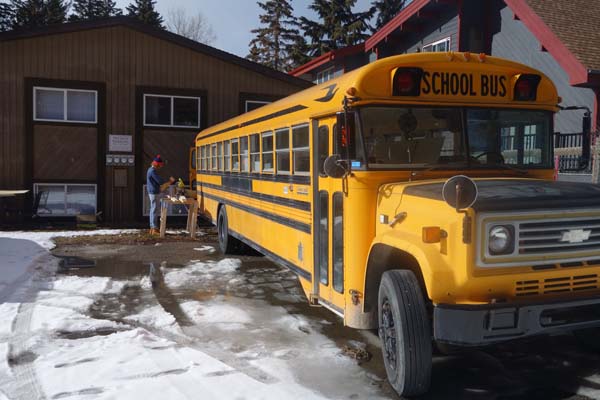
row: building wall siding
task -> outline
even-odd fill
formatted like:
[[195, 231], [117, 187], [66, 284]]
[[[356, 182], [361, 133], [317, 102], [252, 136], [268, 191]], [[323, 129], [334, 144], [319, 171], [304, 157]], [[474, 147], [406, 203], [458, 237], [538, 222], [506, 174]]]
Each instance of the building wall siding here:
[[[540, 70], [552, 80], [557, 87], [559, 95], [563, 100], [562, 105], [569, 106], [586, 106], [593, 110], [595, 94], [592, 89], [570, 87], [568, 75], [550, 54], [541, 50], [541, 45], [529, 30], [525, 27], [521, 21], [514, 19], [512, 11], [504, 5], [500, 10], [501, 22], [501, 30], [492, 37], [492, 55], [517, 61]], [[563, 111], [556, 114], [555, 121], [555, 131], [565, 133], [581, 132], [583, 111]]]
[[[25, 87], [25, 78], [97, 82], [106, 85], [106, 124], [103, 133], [108, 153], [108, 134], [128, 134], [136, 136], [140, 135], [142, 127], [136, 125], [136, 87], [149, 86], [173, 89], [198, 89], [206, 92], [205, 122], [208, 126], [238, 115], [240, 92], [285, 96], [298, 91], [300, 87], [187, 48], [124, 26], [114, 26], [75, 32], [4, 41], [0, 41], [0, 113], [0, 189], [29, 188], [26, 167], [27, 143], [26, 120]], [[98, 194], [106, 204], [104, 217], [108, 220], [133, 220], [142, 206], [135, 203], [140, 199], [135, 191], [141, 187], [133, 168], [128, 169], [128, 188], [118, 190], [120, 198], [115, 200], [112, 188], [112, 168], [106, 168], [106, 191]], [[184, 131], [179, 138], [170, 129], [163, 146], [168, 146], [176, 138], [179, 147], [191, 145], [189, 130]], [[140, 148], [134, 148], [134, 155], [144, 155]], [[187, 171], [173, 171], [185, 179]], [[137, 156], [136, 163], [144, 162], [147, 158]], [[187, 159], [187, 150], [179, 156]], [[137, 166], [145, 171], [145, 166]]]

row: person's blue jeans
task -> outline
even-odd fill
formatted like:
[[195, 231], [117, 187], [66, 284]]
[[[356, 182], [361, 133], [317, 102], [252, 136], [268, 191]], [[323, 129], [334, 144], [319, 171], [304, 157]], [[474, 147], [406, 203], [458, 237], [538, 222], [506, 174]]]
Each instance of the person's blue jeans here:
[[157, 194], [147, 194], [149, 195], [150, 203], [149, 220], [151, 230], [152, 228], [156, 229], [157, 227], [156, 221], [157, 217], [156, 213], [157, 203], [159, 200], [159, 195]]

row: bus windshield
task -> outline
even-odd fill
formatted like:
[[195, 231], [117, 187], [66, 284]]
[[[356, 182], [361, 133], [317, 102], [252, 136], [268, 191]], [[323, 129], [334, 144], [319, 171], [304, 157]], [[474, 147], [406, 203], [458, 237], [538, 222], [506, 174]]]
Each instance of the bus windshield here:
[[380, 107], [366, 107], [359, 110], [366, 157], [368, 167], [372, 169], [403, 169], [428, 168], [435, 166], [453, 168], [480, 168], [504, 166], [525, 168], [538, 167], [551, 168], [551, 129], [552, 113], [546, 111], [469, 108]]

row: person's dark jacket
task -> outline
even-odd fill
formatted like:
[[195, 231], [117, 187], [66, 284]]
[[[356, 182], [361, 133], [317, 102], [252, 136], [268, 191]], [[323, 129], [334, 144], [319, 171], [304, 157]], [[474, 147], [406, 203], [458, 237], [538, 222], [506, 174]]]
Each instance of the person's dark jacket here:
[[160, 186], [165, 183], [165, 180], [160, 177], [157, 172], [156, 169], [151, 166], [147, 171], [147, 192], [150, 194], [160, 194]]

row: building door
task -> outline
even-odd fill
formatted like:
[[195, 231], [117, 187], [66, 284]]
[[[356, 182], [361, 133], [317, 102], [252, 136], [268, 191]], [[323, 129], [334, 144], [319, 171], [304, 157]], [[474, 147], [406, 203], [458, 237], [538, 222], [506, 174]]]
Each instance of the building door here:
[[314, 201], [314, 274], [313, 289], [318, 298], [320, 304], [343, 316], [345, 306], [344, 299], [344, 233], [343, 224], [344, 194], [342, 188], [342, 179], [329, 178], [324, 172], [323, 167], [325, 159], [332, 154], [336, 118], [327, 118], [313, 121], [312, 127], [313, 151], [313, 180], [316, 184], [313, 195]]

